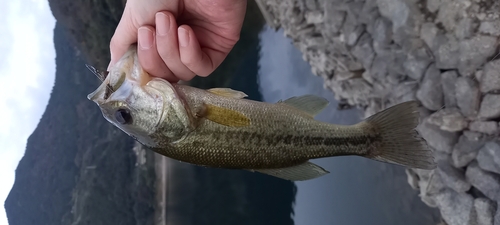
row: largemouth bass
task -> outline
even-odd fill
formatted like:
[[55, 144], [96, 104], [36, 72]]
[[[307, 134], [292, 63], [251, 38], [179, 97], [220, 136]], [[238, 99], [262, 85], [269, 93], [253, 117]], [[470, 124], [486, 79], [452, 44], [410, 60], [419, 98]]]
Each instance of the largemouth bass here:
[[203, 166], [254, 171], [293, 181], [313, 179], [329, 172], [308, 160], [317, 158], [353, 155], [414, 168], [427, 169], [434, 169], [435, 165], [432, 154], [425, 141], [415, 130], [419, 120], [418, 103], [413, 101], [402, 103], [382, 111], [357, 124], [346, 126], [317, 121], [313, 118], [328, 105], [328, 100], [312, 95], [294, 97], [275, 103], [270, 103], [248, 100], [245, 93], [227, 88], [216, 88], [205, 90], [169, 82], [163, 79], [153, 77], [143, 70], [138, 60], [136, 46], [132, 46], [107, 74], [101, 74], [103, 83], [87, 97], [98, 105], [105, 119], [150, 149], [165, 156], [188, 163]]

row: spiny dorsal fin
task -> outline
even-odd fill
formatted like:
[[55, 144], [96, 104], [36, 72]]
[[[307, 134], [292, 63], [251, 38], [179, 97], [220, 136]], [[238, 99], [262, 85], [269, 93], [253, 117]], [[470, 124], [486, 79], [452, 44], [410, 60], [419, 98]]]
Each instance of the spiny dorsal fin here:
[[208, 104], [206, 104], [205, 109], [202, 116], [209, 120], [222, 125], [234, 127], [242, 127], [250, 125], [250, 118], [249, 118], [243, 114], [234, 110]]
[[244, 93], [245, 92], [238, 91], [228, 88], [213, 88], [206, 90], [214, 94], [221, 96], [233, 98], [238, 99], [244, 98], [249, 96]]
[[252, 170], [258, 172], [277, 177], [282, 179], [294, 181], [301, 181], [313, 179], [325, 175], [329, 173], [329, 172], [321, 167], [313, 163], [309, 162], [307, 162], [294, 166], [285, 168], [271, 169], [260, 169]]
[[320, 97], [312, 95], [302, 95], [304, 96], [292, 97], [283, 101], [280, 100], [278, 103], [281, 104], [285, 104], [293, 107], [305, 112], [313, 117], [315, 116], [323, 110], [329, 103], [325, 98]]

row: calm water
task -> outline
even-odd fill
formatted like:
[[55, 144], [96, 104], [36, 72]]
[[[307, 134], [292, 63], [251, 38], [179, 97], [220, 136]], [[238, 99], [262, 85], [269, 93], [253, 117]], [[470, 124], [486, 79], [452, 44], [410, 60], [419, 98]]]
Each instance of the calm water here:
[[[312, 160], [332, 173], [317, 179], [296, 183], [298, 187], [294, 217], [296, 224], [301, 225], [313, 224], [317, 225], [330, 224], [354, 225], [365, 224], [392, 224], [425, 225], [436, 224], [437, 218], [437, 211], [429, 208], [420, 201], [417, 191], [412, 190], [407, 183], [406, 176], [403, 168], [373, 161], [359, 157], [338, 157], [334, 158]], [[341, 124], [352, 124], [361, 120], [362, 113], [355, 109], [340, 111], [335, 110], [337, 103], [334, 98], [333, 93], [323, 88], [323, 82], [322, 78], [314, 76], [308, 63], [303, 60], [301, 54], [284, 35], [282, 31], [276, 32], [265, 27], [260, 36], [261, 44], [258, 62], [259, 68], [250, 68], [244, 73], [253, 73], [258, 70], [257, 82], [249, 80], [248, 76], [240, 76], [232, 87], [242, 87], [253, 99], [261, 99], [267, 102], [274, 102], [294, 96], [306, 94], [314, 94], [327, 98], [331, 103], [322, 113], [317, 116], [318, 120]]]

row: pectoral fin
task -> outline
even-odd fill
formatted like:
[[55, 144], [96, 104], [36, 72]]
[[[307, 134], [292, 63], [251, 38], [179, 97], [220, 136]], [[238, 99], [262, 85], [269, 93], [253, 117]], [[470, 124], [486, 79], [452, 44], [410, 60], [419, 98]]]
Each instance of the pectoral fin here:
[[221, 107], [208, 104], [205, 105], [205, 110], [203, 116], [207, 119], [219, 124], [227, 126], [236, 127], [242, 127], [250, 125], [250, 118], [249, 118], [243, 114], [234, 110]]
[[288, 105], [305, 112], [306, 113], [313, 117], [315, 116], [323, 110], [329, 103], [325, 98], [320, 97], [312, 95], [302, 95], [304, 96], [292, 97], [284, 101], [280, 101], [277, 103], [281, 104], [285, 104]]
[[321, 167], [313, 163], [309, 162], [305, 162], [296, 166], [284, 168], [274, 169], [259, 169], [254, 171], [258, 172], [277, 177], [282, 179], [294, 181], [301, 181], [313, 179], [325, 175], [329, 173], [329, 172]]
[[214, 88], [206, 90], [214, 94], [221, 96], [233, 98], [240, 99], [245, 97], [249, 97], [244, 92], [238, 91], [228, 88]]

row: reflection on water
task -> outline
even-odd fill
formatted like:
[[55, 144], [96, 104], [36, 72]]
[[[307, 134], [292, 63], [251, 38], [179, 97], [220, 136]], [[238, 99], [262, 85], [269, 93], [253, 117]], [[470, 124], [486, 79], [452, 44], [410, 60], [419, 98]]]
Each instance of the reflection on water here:
[[[299, 225], [313, 224], [317, 225], [328, 224], [340, 224], [344, 225], [357, 224], [396, 224], [419, 225], [437, 224], [438, 219], [436, 210], [432, 210], [422, 203], [417, 194], [407, 183], [406, 176], [403, 168], [358, 157], [349, 156], [312, 160], [332, 173], [310, 181], [296, 182], [298, 189], [295, 210], [295, 223]], [[314, 94], [327, 98], [331, 103], [324, 111], [317, 116], [318, 120], [341, 124], [352, 124], [360, 121], [362, 113], [355, 109], [340, 111], [336, 110], [337, 101], [333, 98], [333, 93], [323, 88], [322, 78], [314, 76], [308, 63], [303, 60], [301, 54], [284, 35], [282, 31], [276, 32], [266, 27], [261, 34], [261, 47], [259, 63], [258, 85], [263, 101], [274, 102], [294, 96], [306, 94]]]

